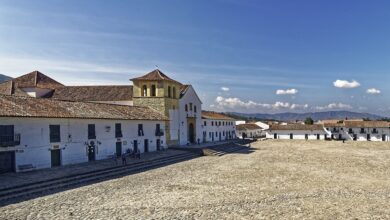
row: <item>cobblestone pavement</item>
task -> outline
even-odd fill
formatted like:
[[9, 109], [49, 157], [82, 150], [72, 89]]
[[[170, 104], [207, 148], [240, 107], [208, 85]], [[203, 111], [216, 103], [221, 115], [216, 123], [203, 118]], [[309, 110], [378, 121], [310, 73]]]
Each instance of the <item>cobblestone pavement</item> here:
[[356, 142], [347, 142], [289, 141], [271, 140], [252, 143], [253, 151], [238, 152], [220, 157], [202, 157], [145, 172], [66, 191], [7, 206], [0, 208], [0, 219], [347, 219], [390, 219], [390, 143]]

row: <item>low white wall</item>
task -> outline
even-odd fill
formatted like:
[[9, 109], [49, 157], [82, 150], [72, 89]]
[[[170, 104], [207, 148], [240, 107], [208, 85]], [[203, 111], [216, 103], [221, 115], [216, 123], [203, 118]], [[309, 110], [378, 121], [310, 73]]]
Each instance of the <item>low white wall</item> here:
[[[104, 120], [76, 119], [53, 119], [31, 118], [0, 118], [0, 124], [5, 125], [14, 125], [14, 134], [21, 134], [21, 142], [19, 146], [4, 148], [0, 148], [0, 151], [15, 151], [15, 166], [18, 171], [18, 165], [32, 164], [36, 169], [51, 168], [51, 150], [54, 147], [61, 149], [61, 165], [79, 163], [88, 161], [87, 147], [88, 139], [88, 124], [95, 124], [96, 138], [94, 141], [96, 144], [96, 160], [106, 159], [113, 156], [116, 151], [116, 142], [122, 142], [122, 154], [128, 149], [133, 149], [134, 140], [138, 141], [138, 148], [143, 154], [144, 150], [144, 140], [148, 139], [149, 144], [148, 148], [149, 152], [156, 151], [157, 138], [161, 140], [161, 146], [166, 146], [165, 140], [165, 136], [159, 137], [155, 135], [156, 124], [160, 123], [162, 129], [165, 122], [159, 121]], [[61, 138], [61, 142], [57, 143], [50, 143], [49, 125], [60, 125]], [[115, 123], [121, 123], [122, 127], [122, 138], [115, 138]], [[138, 124], [143, 124], [144, 136], [138, 136]]]
[[[203, 129], [202, 135], [204, 131], [206, 135], [205, 141], [208, 142], [212, 142], [228, 140], [229, 138], [229, 132], [230, 134], [231, 139], [237, 138], [236, 137], [236, 128], [235, 121], [231, 120], [222, 120], [202, 119], [202, 131]], [[219, 122], [221, 122], [221, 125], [219, 125]], [[200, 140], [203, 140], [203, 136], [202, 139]], [[206, 126], [205, 124], [206, 121]]]

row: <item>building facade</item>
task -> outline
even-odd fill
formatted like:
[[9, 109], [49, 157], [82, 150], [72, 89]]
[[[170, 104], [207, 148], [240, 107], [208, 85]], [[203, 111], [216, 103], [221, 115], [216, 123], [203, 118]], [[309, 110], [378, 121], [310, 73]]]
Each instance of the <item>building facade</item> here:
[[215, 112], [209, 111], [203, 111], [202, 114], [202, 137], [201, 142], [213, 142], [231, 140], [236, 138], [236, 130], [235, 119], [229, 117], [223, 114]]
[[293, 140], [324, 140], [326, 139], [328, 134], [325, 129], [322, 125], [311, 125], [293, 124], [289, 124], [287, 125], [271, 125], [269, 129], [269, 130], [266, 131], [266, 138], [270, 139]]
[[235, 124], [233, 119], [218, 113], [202, 112], [202, 103], [194, 88], [190, 85], [185, 85], [170, 78], [157, 69], [139, 77], [131, 79], [134, 85], [124, 86], [115, 85], [99, 86], [66, 86], [38, 71], [32, 72], [0, 84], [0, 100], [1, 104], [0, 115], [0, 171], [19, 171], [29, 168], [37, 169], [103, 159], [116, 155], [120, 155], [129, 150], [137, 150], [141, 153], [154, 151], [171, 146], [195, 144], [206, 142], [227, 140], [235, 138]]
[[161, 127], [169, 119], [149, 107], [140, 107], [105, 104], [62, 101], [24, 97], [0, 95], [0, 103], [2, 107], [0, 111], [1, 120], [0, 131], [0, 171], [21, 171], [25, 168], [38, 169], [104, 159], [115, 156], [120, 156], [126, 152], [135, 151], [142, 153], [160, 150], [166, 147], [165, 137]]

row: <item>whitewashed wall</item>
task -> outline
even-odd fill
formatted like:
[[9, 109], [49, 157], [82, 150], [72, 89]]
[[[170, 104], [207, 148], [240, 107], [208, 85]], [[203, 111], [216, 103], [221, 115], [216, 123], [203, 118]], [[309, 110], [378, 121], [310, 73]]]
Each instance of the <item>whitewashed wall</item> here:
[[266, 134], [266, 138], [270, 139], [274, 139], [274, 134], [277, 134], [277, 139], [280, 139], [285, 140], [290, 139], [290, 134], [293, 134], [293, 139], [300, 140], [304, 140], [306, 139], [305, 135], [308, 134], [308, 139], [311, 140], [317, 140], [317, 134], [320, 134], [320, 140], [324, 140], [327, 133], [325, 130], [316, 131], [306, 130], [290, 130], [292, 131], [284, 130], [274, 130], [270, 131], [267, 131]]
[[365, 128], [365, 133], [360, 133], [361, 129], [359, 128], [352, 128], [353, 133], [349, 133], [349, 128], [345, 128], [341, 129], [337, 132], [333, 132], [333, 128], [329, 128], [328, 134], [333, 134], [335, 138], [338, 138], [338, 135], [341, 134], [343, 139], [348, 140], [354, 140], [354, 135], [355, 133], [357, 138], [356, 141], [368, 141], [367, 138], [367, 134], [370, 134], [370, 141], [383, 141], [382, 137], [384, 134], [384, 140], [386, 141], [390, 141], [390, 129], [388, 128], [377, 128], [378, 133], [373, 133], [373, 128]]
[[[187, 117], [196, 117], [195, 121], [196, 127], [196, 135], [195, 142], [197, 139], [202, 140], [202, 121], [201, 117], [202, 109], [202, 102], [201, 102], [192, 86], [189, 86], [188, 90], [187, 91], [184, 96], [180, 98], [179, 103], [179, 121], [177, 122], [179, 125], [179, 133], [180, 145], [186, 145], [188, 142], [188, 130]], [[192, 111], [191, 111], [189, 107], [189, 106], [191, 102], [193, 106]], [[187, 113], [185, 110], [185, 106], [187, 103], [188, 109]], [[194, 106], [196, 106], [197, 110], [197, 112], [194, 111]]]
[[[229, 130], [231, 135], [232, 139], [236, 138], [236, 128], [235, 121], [233, 120], [226, 120], [206, 119], [202, 119], [202, 124], [203, 132], [206, 132], [206, 142], [215, 142], [220, 140], [223, 141], [228, 139], [228, 138]], [[219, 126], [219, 122], [221, 122], [221, 126]], [[214, 125], [212, 127], [212, 123], [213, 121]], [[202, 134], [202, 139], [200, 140], [203, 140], [203, 136]], [[223, 121], [224, 123], [226, 125], [223, 125]], [[204, 124], [206, 121], [206, 125]], [[215, 124], [218, 123], [218, 125]], [[218, 137], [221, 136], [221, 138]]]
[[[0, 118], [0, 125], [14, 125], [14, 132], [21, 135], [21, 141], [20, 146], [5, 148], [0, 148], [0, 151], [5, 151], [16, 150], [15, 158], [17, 170], [19, 165], [31, 164], [38, 169], [51, 167], [51, 150], [54, 145], [58, 145], [61, 150], [61, 161], [63, 165], [85, 162], [88, 162], [87, 147], [85, 144], [88, 140], [88, 124], [95, 124], [97, 146], [96, 153], [96, 160], [106, 159], [113, 156], [116, 151], [116, 142], [122, 142], [122, 150], [123, 154], [128, 148], [133, 149], [133, 141], [138, 140], [138, 147], [143, 154], [144, 150], [144, 140], [148, 138], [149, 144], [149, 152], [156, 151], [157, 138], [161, 140], [162, 146], [166, 146], [165, 140], [165, 136], [157, 137], [155, 133], [156, 124], [159, 123], [163, 128], [164, 121], [143, 121], [119, 120], [65, 119], [24, 118]], [[61, 143], [50, 143], [49, 125], [60, 125], [61, 139]], [[121, 123], [123, 138], [115, 138], [115, 123]], [[144, 137], [138, 136], [138, 124], [143, 124]]]
[[246, 138], [255, 138], [262, 137], [260, 136], [264, 133], [262, 129], [254, 129], [252, 130], [242, 130], [236, 131], [236, 136], [241, 139], [243, 138], [243, 134], [245, 133], [246, 134]]

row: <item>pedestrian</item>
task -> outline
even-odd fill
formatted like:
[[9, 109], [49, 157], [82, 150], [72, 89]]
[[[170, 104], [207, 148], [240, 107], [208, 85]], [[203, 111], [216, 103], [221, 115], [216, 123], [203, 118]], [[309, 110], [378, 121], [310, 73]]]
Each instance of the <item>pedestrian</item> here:
[[124, 154], [122, 154], [122, 165], [126, 165], [127, 164], [126, 159], [126, 155]]

